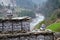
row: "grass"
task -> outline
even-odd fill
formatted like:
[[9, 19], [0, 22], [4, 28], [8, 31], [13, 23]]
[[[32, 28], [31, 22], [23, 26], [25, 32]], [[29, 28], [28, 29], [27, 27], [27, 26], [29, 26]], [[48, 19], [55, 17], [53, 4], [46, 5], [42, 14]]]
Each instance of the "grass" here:
[[54, 32], [60, 32], [60, 21], [59, 23], [55, 23], [48, 26], [46, 29], [49, 29], [53, 31]]

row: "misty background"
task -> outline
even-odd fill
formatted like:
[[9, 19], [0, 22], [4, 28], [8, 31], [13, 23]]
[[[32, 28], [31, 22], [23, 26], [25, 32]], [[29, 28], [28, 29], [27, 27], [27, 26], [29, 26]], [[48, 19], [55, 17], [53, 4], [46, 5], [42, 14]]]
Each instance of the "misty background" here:
[[[20, 17], [27, 16], [31, 17], [33, 21], [31, 22], [36, 23], [38, 23], [36, 25], [38, 24], [40, 26], [36, 27], [38, 26], [35, 27], [40, 28], [41, 25], [43, 23], [47, 25], [46, 26], [50, 25], [50, 24], [54, 23], [58, 20], [60, 20], [60, 0], [0, 0], [0, 18], [3, 18], [7, 16], [8, 12], [7, 13], [8, 9], [10, 13], [11, 12], [14, 18], [15, 17]], [[41, 21], [39, 20], [43, 19], [42, 21], [44, 22], [41, 23]], [[38, 20], [40, 21], [36, 22]], [[42, 16], [43, 16], [43, 17], [42, 18]]]

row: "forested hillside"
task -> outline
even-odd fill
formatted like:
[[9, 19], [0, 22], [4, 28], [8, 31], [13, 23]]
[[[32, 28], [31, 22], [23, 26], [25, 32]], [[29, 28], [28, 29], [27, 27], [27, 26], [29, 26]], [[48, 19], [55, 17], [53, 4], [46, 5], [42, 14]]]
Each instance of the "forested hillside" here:
[[18, 6], [19, 6], [23, 8], [33, 9], [35, 4], [31, 1], [33, 0], [16, 0], [17, 7]]
[[9, 6], [7, 5], [14, 6], [12, 5], [17, 6], [18, 6], [22, 8], [31, 9], [33, 9], [35, 4], [35, 3], [32, 2], [32, 0], [0, 0], [0, 4], [4, 5], [5, 6]]
[[35, 18], [36, 16], [34, 12], [32, 11], [24, 10], [20, 12], [18, 12], [18, 17], [28, 16], [32, 18]]
[[42, 7], [40, 12], [42, 12], [45, 16], [50, 17], [53, 13], [55, 10], [60, 9], [60, 0], [49, 0], [42, 6], [44, 7]]

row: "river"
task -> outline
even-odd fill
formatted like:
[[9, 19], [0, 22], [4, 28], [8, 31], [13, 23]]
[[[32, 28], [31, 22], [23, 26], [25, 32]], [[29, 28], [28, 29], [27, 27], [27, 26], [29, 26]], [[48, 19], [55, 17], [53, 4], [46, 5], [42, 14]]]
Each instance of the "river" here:
[[38, 13], [34, 14], [36, 15], [36, 18], [32, 19], [32, 21], [30, 23], [30, 30], [32, 31], [38, 23], [44, 20], [44, 16], [40, 14], [36, 14]]

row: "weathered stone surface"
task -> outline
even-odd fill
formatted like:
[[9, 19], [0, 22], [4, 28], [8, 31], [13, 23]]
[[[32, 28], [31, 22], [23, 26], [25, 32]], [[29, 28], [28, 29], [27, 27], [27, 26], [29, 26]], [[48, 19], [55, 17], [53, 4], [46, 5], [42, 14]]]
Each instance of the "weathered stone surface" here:
[[24, 21], [20, 22], [22, 21], [4, 21], [6, 22], [1, 23], [3, 22], [0, 22], [0, 31], [4, 32], [8, 32], [11, 31], [11, 32], [15, 31], [19, 31], [23, 30], [27, 32], [28, 31], [30, 31], [30, 24], [27, 20], [26, 22]]
[[[53, 40], [54, 37], [52, 32], [47, 32], [43, 31], [37, 32], [30, 32], [30, 21], [29, 23], [30, 18], [26, 17], [21, 17], [23, 18], [18, 17], [20, 18], [13, 18], [9, 19], [9, 18], [4, 19], [0, 19], [1, 20], [0, 23], [0, 31], [2, 31], [0, 34], [0, 40]], [[21, 33], [20, 31], [23, 31], [21, 30], [25, 31], [25, 33]], [[18, 33], [18, 31], [19, 31], [19, 32]], [[7, 32], [8, 32], [8, 33], [7, 34]]]
[[41, 32], [43, 33], [40, 32], [40, 33], [37, 32], [36, 34], [31, 32], [29, 33], [23, 33], [11, 34], [4, 34], [2, 35], [1, 33], [0, 38], [0, 40], [54, 40], [53, 37], [54, 39], [53, 33], [47, 33], [49, 32], [45, 33]]
[[38, 37], [37, 35], [37, 40], [44, 40], [44, 35], [39, 35]]

